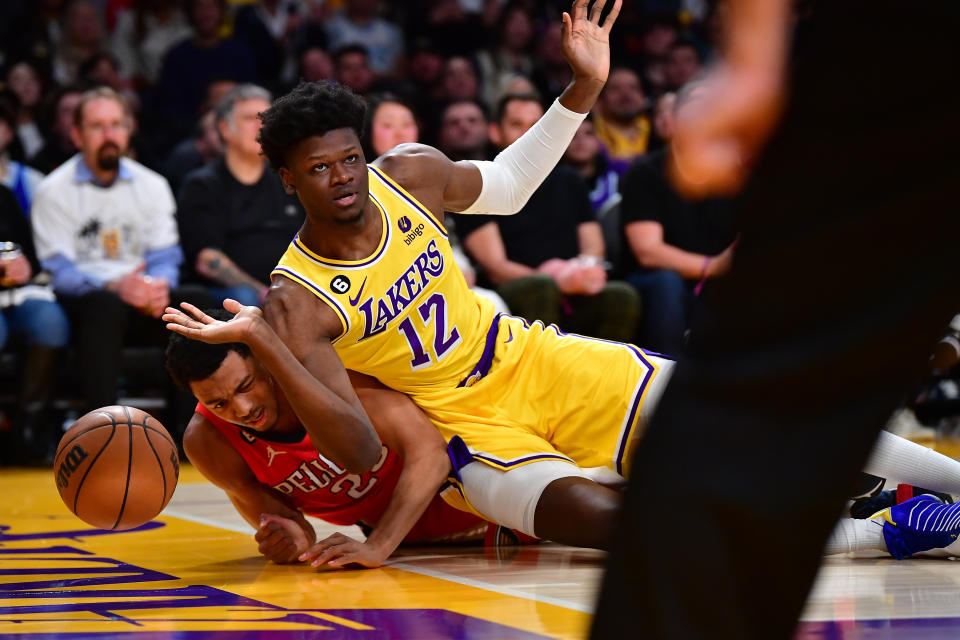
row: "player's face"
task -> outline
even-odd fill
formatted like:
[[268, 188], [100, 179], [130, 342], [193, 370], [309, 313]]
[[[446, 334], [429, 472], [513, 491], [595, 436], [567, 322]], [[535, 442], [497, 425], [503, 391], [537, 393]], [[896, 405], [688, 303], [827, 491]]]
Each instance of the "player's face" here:
[[279, 173], [286, 187], [295, 191], [311, 219], [348, 224], [358, 221], [363, 215], [368, 199], [368, 177], [366, 163], [357, 134], [350, 127], [330, 131], [323, 135], [304, 139], [287, 151], [286, 166], [280, 168]]
[[230, 351], [218, 369], [208, 378], [190, 383], [191, 390], [200, 402], [218, 417], [228, 422], [260, 431], [270, 431], [278, 425], [278, 405], [273, 381], [263, 366], [253, 356], [244, 358], [234, 351]]

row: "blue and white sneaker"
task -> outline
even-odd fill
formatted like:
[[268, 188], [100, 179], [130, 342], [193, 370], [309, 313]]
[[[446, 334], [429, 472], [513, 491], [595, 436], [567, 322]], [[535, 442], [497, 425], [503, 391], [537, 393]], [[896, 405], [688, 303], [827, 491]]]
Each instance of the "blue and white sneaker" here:
[[883, 534], [889, 553], [899, 560], [927, 550], [947, 547], [956, 540], [960, 531], [960, 503], [948, 505], [930, 495], [922, 495], [882, 510], [873, 515], [871, 519], [883, 517]]

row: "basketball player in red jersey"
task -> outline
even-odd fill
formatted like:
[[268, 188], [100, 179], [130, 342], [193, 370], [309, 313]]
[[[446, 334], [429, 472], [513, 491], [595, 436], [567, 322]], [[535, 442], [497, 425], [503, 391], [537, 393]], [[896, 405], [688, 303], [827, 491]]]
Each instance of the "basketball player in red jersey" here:
[[[369, 567], [378, 566], [400, 543], [462, 542], [484, 538], [489, 524], [477, 516], [449, 507], [435, 492], [433, 460], [418, 453], [419, 430], [435, 437], [435, 429], [411, 402], [396, 403], [396, 394], [362, 375], [351, 372], [351, 380], [364, 408], [383, 440], [380, 457], [370, 471], [355, 475], [318, 453], [282, 390], [246, 345], [235, 343], [209, 345], [172, 334], [167, 351], [167, 368], [174, 380], [198, 398], [197, 409], [184, 434], [184, 447], [191, 461], [205, 477], [225, 491], [241, 515], [256, 529], [260, 553], [278, 563], [295, 562], [302, 554], [316, 566], [327, 563], [335, 567], [354, 562]], [[316, 544], [314, 530], [304, 513], [338, 525], [360, 525], [368, 535], [365, 544], [338, 533]], [[225, 320], [232, 315], [221, 310], [209, 314]], [[411, 483], [422, 488], [411, 494]]]

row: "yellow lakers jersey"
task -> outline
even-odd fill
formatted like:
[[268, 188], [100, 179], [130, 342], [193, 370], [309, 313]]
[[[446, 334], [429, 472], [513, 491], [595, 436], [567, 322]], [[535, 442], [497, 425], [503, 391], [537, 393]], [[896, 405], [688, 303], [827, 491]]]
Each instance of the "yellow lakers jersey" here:
[[382, 217], [382, 235], [378, 246], [368, 258], [355, 261], [333, 260], [314, 253], [296, 236], [272, 273], [299, 283], [333, 309], [342, 323], [342, 333], [331, 341], [346, 368], [378, 377], [385, 385], [411, 394], [427, 387], [454, 387], [465, 381], [484, 351], [484, 342], [496, 314], [492, 303], [472, 293], [456, 265], [443, 224], [406, 191], [376, 167], [368, 166], [370, 199]]

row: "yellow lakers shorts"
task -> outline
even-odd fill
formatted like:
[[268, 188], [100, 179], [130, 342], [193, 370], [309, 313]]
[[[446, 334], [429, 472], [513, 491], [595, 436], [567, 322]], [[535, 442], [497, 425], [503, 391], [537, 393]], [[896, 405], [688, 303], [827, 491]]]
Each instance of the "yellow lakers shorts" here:
[[673, 361], [631, 345], [568, 334], [553, 326], [502, 314], [495, 319], [487, 336], [486, 349], [473, 371], [455, 388], [418, 390], [410, 395], [436, 425], [450, 445], [455, 468], [476, 460], [505, 471], [540, 460], [563, 460], [584, 469], [606, 467], [626, 478], [633, 446], [646, 414], [644, 403], [662, 391], [655, 383]]

